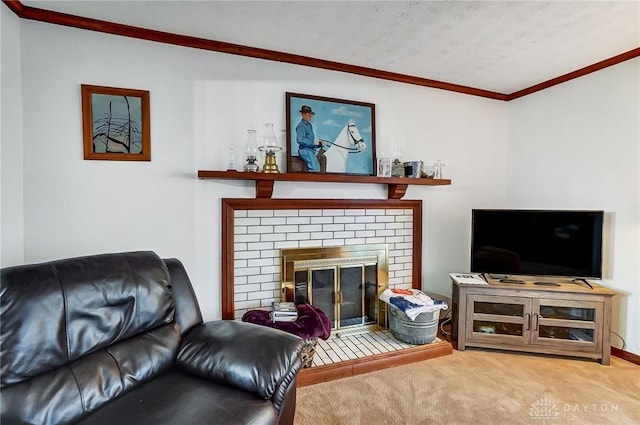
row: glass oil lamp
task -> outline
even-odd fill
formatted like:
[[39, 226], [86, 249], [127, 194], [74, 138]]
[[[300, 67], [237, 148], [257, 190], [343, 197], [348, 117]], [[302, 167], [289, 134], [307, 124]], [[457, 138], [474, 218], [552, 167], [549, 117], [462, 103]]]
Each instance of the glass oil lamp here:
[[278, 144], [273, 127], [273, 123], [266, 123], [262, 142], [263, 144], [258, 149], [265, 153], [265, 159], [262, 171], [264, 173], [279, 173], [279, 171], [276, 160], [276, 152], [277, 152], [283, 149]]
[[256, 130], [252, 129], [248, 129], [247, 143], [245, 153], [245, 157], [246, 163], [242, 169], [246, 172], [259, 172], [259, 167], [257, 163], [258, 148], [256, 138]]

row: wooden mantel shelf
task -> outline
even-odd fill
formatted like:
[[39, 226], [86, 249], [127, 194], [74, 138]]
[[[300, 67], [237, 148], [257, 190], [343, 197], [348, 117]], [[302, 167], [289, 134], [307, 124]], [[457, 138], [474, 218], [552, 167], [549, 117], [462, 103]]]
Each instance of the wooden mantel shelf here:
[[450, 185], [452, 180], [446, 179], [437, 179], [393, 177], [384, 177], [357, 175], [331, 174], [309, 173], [259, 173], [232, 171], [202, 170], [198, 170], [198, 179], [224, 179], [247, 180], [255, 181], [257, 198], [271, 198], [275, 181], [321, 182], [340, 183], [362, 183], [385, 184], [388, 186], [388, 199], [400, 199], [404, 196], [409, 185], [420, 185], [429, 186]]

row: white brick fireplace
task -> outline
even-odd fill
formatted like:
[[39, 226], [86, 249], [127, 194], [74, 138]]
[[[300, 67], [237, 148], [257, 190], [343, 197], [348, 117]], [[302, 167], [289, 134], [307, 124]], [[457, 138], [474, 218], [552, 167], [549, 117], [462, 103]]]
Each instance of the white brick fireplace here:
[[239, 318], [249, 309], [270, 307], [272, 302], [280, 300], [281, 276], [281, 250], [289, 248], [323, 247], [374, 244], [386, 244], [388, 249], [389, 287], [420, 287], [421, 257], [421, 201], [384, 200], [376, 201], [352, 200], [291, 200], [271, 199], [265, 200], [223, 199], [223, 289], [223, 318]]

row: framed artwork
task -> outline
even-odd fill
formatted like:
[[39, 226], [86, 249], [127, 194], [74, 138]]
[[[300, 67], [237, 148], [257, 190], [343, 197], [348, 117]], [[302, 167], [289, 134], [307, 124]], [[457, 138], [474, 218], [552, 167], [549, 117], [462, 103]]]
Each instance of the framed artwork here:
[[84, 159], [91, 160], [108, 160], [151, 161], [150, 138], [150, 118], [149, 91], [86, 85], [81, 85], [83, 129]]
[[378, 165], [377, 172], [377, 176], [382, 177], [391, 177], [391, 164], [392, 166], [391, 158], [380, 158], [377, 163]]
[[312, 172], [363, 175], [376, 175], [375, 104], [309, 95], [286, 92], [286, 142], [287, 168], [288, 172]]

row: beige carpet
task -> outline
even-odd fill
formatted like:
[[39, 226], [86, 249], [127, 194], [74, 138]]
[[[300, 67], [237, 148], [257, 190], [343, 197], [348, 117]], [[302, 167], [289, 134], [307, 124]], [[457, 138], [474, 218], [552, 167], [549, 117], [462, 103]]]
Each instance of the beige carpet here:
[[604, 366], [594, 361], [476, 349], [470, 349], [463, 352], [456, 351], [451, 355], [347, 378], [299, 388], [295, 425], [334, 425], [413, 424], [507, 425], [528, 424], [551, 425], [575, 424], [586, 425], [640, 425], [640, 366], [612, 357], [610, 366]]

